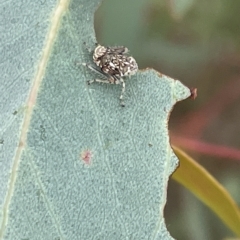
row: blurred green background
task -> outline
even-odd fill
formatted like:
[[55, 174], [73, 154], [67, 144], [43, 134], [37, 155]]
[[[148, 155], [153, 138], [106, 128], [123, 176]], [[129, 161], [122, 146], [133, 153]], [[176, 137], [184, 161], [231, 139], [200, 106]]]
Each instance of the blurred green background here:
[[[172, 112], [169, 125], [171, 139], [174, 144], [181, 147], [198, 161], [215, 177], [224, 185], [238, 204], [240, 206], [240, 107], [240, 0], [215, 0], [209, 1], [201, 0], [104, 0], [95, 16], [95, 26], [98, 42], [103, 45], [123, 45], [128, 47], [142, 69], [149, 67], [153, 68], [168, 76], [181, 80], [186, 86], [198, 88], [198, 96], [194, 101], [187, 100], [177, 104]], [[189, 192], [171, 179], [168, 190], [168, 201], [165, 208], [166, 225], [172, 236], [179, 240], [215, 240], [234, 236], [214, 214]], [[216, 148], [212, 148], [213, 143]]]

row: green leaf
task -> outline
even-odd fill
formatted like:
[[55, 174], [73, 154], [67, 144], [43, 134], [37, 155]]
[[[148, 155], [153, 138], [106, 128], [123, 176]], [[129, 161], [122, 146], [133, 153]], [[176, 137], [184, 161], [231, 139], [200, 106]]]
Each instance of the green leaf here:
[[23, 2], [18, 7], [6, 2], [4, 19], [8, 24], [15, 22], [16, 26], [6, 26], [3, 45], [2, 65], [6, 66], [1, 79], [1, 140], [1, 184], [1, 203], [2, 211], [1, 218], [0, 239], [9, 240], [22, 239], [40, 239], [48, 240], [67, 239], [71, 240], [78, 239], [172, 239], [166, 229], [163, 216], [163, 210], [166, 200], [166, 189], [169, 176], [175, 169], [178, 161], [169, 144], [167, 123], [170, 111], [176, 102], [189, 97], [190, 91], [178, 81], [162, 75], [153, 70], [142, 71], [126, 82], [125, 108], [120, 107], [119, 100], [121, 86], [95, 84], [88, 86], [85, 81], [97, 77], [86, 68], [77, 66], [76, 62], [92, 62], [91, 57], [83, 45], [84, 40], [90, 47], [94, 46], [95, 38], [93, 24], [94, 13], [100, 1], [74, 0], [67, 5], [65, 1], [55, 2]]
[[189, 156], [181, 150], [175, 147], [174, 146], [174, 151], [178, 157], [180, 161], [180, 165], [178, 169], [174, 173], [172, 176], [173, 178], [188, 189], [212, 210], [216, 213], [221, 220], [238, 236], [240, 236], [240, 212], [239, 208], [235, 202], [230, 195], [222, 185], [200, 165]]

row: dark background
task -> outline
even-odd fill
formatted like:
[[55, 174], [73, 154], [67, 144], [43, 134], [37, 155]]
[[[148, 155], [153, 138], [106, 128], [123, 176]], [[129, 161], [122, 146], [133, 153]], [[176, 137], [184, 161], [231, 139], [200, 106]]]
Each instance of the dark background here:
[[[126, 45], [139, 64], [140, 69], [151, 67], [170, 77], [181, 80], [186, 86], [198, 88], [198, 97], [194, 100], [187, 100], [177, 104], [172, 112], [169, 125], [170, 134], [173, 144], [181, 147], [207, 169], [230, 193], [240, 206], [240, 152], [239, 148], [240, 140], [240, 25], [240, 0], [214, 0], [210, 1], [186, 0], [104, 0], [95, 16], [95, 26], [98, 42], [103, 45]], [[169, 180], [168, 199], [165, 209], [166, 224], [172, 236], [179, 240], [214, 240], [234, 236], [232, 232], [204, 205], [187, 190], [176, 182]]]

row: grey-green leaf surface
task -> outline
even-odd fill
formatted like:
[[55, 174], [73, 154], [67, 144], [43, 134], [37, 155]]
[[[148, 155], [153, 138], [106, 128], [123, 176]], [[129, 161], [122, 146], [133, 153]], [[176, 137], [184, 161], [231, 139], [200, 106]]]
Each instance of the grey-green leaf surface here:
[[166, 200], [167, 183], [169, 176], [177, 166], [178, 161], [169, 144], [167, 124], [170, 111], [175, 103], [190, 96], [190, 91], [178, 81], [160, 74], [153, 70], [140, 71], [130, 79], [126, 81], [125, 108], [120, 107], [119, 100], [121, 86], [95, 84], [88, 86], [85, 82], [97, 76], [76, 62], [92, 62], [91, 57], [83, 45], [84, 40], [92, 48], [95, 42], [93, 23], [94, 12], [99, 4], [99, 0], [90, 0], [51, 1], [24, 1], [20, 2], [10, 1], [2, 3], [1, 14], [2, 29], [1, 34], [1, 58], [0, 69], [1, 73], [0, 98], [1, 123], [0, 134], [0, 151], [1, 183], [0, 190], [1, 212], [0, 239], [9, 240], [76, 240], [167, 239], [171, 239], [164, 222], [163, 211]]

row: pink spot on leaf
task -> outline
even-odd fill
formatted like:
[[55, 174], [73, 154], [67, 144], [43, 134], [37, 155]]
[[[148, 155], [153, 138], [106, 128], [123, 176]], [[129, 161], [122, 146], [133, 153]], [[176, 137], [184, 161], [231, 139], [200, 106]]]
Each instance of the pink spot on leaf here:
[[91, 151], [88, 149], [84, 150], [81, 154], [81, 158], [84, 162], [85, 164], [90, 165], [91, 164], [91, 160], [93, 155]]

